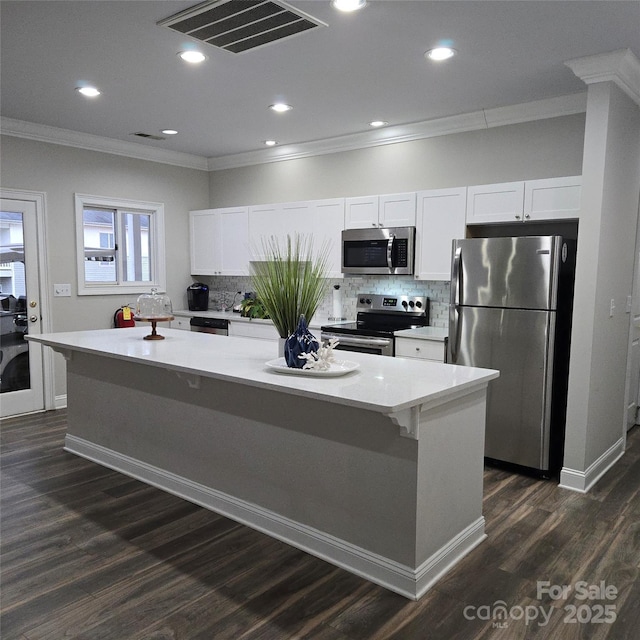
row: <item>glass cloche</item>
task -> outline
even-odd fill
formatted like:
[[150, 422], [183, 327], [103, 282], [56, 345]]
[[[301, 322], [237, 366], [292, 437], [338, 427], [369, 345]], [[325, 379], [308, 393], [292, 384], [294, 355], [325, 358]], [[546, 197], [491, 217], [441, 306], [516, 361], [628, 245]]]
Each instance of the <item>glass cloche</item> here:
[[160, 322], [173, 320], [172, 304], [170, 298], [166, 295], [157, 293], [157, 289], [153, 288], [150, 294], [143, 294], [138, 297], [136, 305], [136, 310], [134, 320], [150, 322], [152, 327], [152, 333], [144, 337], [145, 340], [161, 340], [165, 338], [158, 334], [156, 328], [156, 323]]
[[135, 315], [141, 320], [156, 320], [165, 319], [173, 315], [172, 308], [172, 304], [169, 296], [157, 293], [157, 289], [153, 288], [150, 294], [143, 294], [138, 297], [136, 305], [136, 310]]

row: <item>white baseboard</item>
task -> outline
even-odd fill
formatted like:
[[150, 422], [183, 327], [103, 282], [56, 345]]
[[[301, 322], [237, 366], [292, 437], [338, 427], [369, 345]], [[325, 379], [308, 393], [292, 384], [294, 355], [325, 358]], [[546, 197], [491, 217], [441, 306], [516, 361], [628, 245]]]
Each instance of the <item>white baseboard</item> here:
[[54, 407], [56, 410], [66, 408], [67, 406], [67, 395], [66, 394], [62, 395], [55, 396], [54, 401]]
[[572, 469], [565, 467], [561, 470], [559, 487], [583, 493], [587, 493], [596, 483], [623, 455], [625, 443], [623, 438], [621, 438], [605, 452], [593, 463], [584, 471]]
[[120, 472], [237, 521], [347, 570], [368, 580], [416, 601], [443, 575], [468, 553], [486, 538], [484, 531], [484, 516], [479, 518], [452, 539], [418, 567], [414, 569], [362, 548], [319, 530], [284, 517], [274, 512], [203, 485], [72, 435], [66, 435], [65, 450]]

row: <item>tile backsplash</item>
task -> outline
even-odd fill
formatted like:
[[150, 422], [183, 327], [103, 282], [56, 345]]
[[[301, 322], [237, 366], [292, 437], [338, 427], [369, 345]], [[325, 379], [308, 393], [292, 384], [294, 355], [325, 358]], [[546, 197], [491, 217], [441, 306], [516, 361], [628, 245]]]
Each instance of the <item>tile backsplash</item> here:
[[[422, 295], [430, 298], [430, 324], [437, 327], [446, 328], [448, 324], [449, 298], [450, 285], [449, 281], [419, 281], [410, 276], [361, 276], [330, 280], [327, 294], [321, 303], [316, 316], [323, 318], [333, 317], [333, 285], [340, 285], [342, 292], [342, 315], [349, 319], [354, 319], [356, 314], [356, 299], [358, 293], [370, 293], [402, 295]], [[250, 277], [215, 276], [200, 279], [210, 286], [210, 308], [217, 310], [223, 307], [228, 308], [240, 302], [245, 293], [252, 290]], [[186, 308], [186, 293], [184, 303]]]

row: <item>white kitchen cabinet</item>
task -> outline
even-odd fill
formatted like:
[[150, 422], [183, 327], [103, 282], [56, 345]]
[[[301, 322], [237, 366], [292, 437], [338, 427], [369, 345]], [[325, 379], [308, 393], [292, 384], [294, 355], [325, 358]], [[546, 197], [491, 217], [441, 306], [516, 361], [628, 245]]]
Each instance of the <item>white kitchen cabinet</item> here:
[[297, 233], [312, 238], [314, 251], [320, 251], [326, 241], [329, 247], [328, 277], [337, 278], [341, 277], [341, 232], [344, 227], [344, 198], [329, 199], [256, 206], [249, 207], [249, 243], [252, 250], [253, 259], [263, 258], [263, 240], [270, 237], [276, 237], [284, 248], [287, 235], [292, 236]]
[[226, 275], [241, 276], [248, 275], [248, 264], [249, 260], [248, 243], [249, 238], [248, 227], [248, 207], [243, 207], [190, 211], [191, 274], [196, 276], [209, 275]]
[[171, 321], [170, 326], [173, 329], [177, 329], [186, 330], [190, 331], [191, 328], [190, 323], [191, 317], [176, 317]]
[[345, 229], [378, 227], [378, 209], [379, 205], [378, 200], [378, 196], [367, 196], [365, 197], [350, 197], [345, 199]]
[[337, 198], [312, 201], [312, 211], [314, 247], [318, 251], [325, 245], [328, 250], [328, 278], [342, 278], [341, 265], [341, 233], [344, 227], [345, 211], [345, 198]]
[[235, 337], [245, 337], [266, 340], [277, 341], [280, 337], [274, 325], [270, 322], [255, 322], [243, 320], [235, 321], [230, 319], [229, 326], [229, 335]]
[[440, 340], [417, 339], [396, 337], [395, 342], [395, 356], [400, 357], [422, 359], [442, 363], [444, 362], [444, 342]]
[[526, 181], [524, 197], [524, 221], [552, 220], [561, 219], [579, 219], [581, 200], [581, 176]]
[[271, 238], [276, 238], [280, 244], [284, 248], [287, 236], [292, 236], [296, 233], [307, 235], [313, 234], [312, 205], [308, 202], [283, 203], [253, 206], [249, 208], [249, 244], [251, 249], [252, 259], [258, 260], [264, 258], [264, 242], [269, 242]]
[[345, 199], [345, 229], [381, 227], [395, 227], [416, 226], [416, 195], [414, 191], [409, 193], [391, 194], [377, 196], [351, 197]]
[[507, 223], [537, 221], [548, 221], [579, 218], [581, 193], [581, 176], [546, 179], [485, 185], [471, 186], [467, 188], [467, 207], [466, 222], [471, 225], [476, 224]]
[[518, 222], [523, 220], [524, 182], [505, 183], [471, 186], [467, 187], [467, 203], [466, 220], [467, 224], [484, 224], [504, 222]]
[[424, 280], [450, 280], [450, 272], [452, 239], [465, 238], [466, 187], [457, 188], [422, 191], [417, 193], [415, 279]]

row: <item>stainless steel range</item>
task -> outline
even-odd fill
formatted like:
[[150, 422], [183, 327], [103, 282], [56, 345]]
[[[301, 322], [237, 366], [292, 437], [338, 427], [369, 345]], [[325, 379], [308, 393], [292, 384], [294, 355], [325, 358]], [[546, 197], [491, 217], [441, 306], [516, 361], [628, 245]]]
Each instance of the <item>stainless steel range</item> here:
[[358, 294], [356, 309], [357, 313], [356, 322], [321, 326], [321, 337], [323, 341], [336, 337], [339, 341], [338, 350], [367, 353], [389, 356], [395, 356], [395, 348], [394, 331], [425, 326], [429, 325], [429, 298], [425, 296], [374, 294]]

